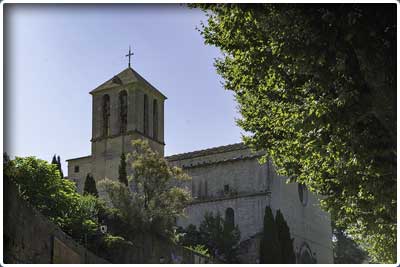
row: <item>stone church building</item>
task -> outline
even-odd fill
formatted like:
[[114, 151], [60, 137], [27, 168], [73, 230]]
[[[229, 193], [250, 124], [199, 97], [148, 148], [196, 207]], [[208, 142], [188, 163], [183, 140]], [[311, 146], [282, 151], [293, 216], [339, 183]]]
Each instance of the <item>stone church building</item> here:
[[[206, 211], [219, 212], [239, 226], [241, 237], [240, 258], [246, 263], [256, 263], [258, 258], [260, 232], [262, 232], [265, 206], [270, 205], [274, 214], [277, 209], [281, 210], [289, 226], [298, 263], [333, 263], [332, 236], [330, 215], [320, 209], [317, 196], [307, 191], [305, 187], [296, 183], [286, 184], [285, 178], [277, 175], [271, 162], [261, 165], [257, 162], [262, 153], [252, 153], [243, 143], [239, 143], [164, 157], [171, 164], [182, 168], [193, 178], [190, 185], [193, 201], [186, 209], [187, 217], [178, 219], [178, 224], [185, 227], [190, 224], [200, 225]], [[117, 179], [121, 152], [128, 153], [132, 150], [130, 141], [140, 138], [146, 139], [152, 148], [164, 156], [164, 103], [167, 98], [133, 69], [129, 67], [124, 70], [90, 92], [92, 96], [92, 126], [91, 155], [68, 160], [68, 178], [76, 182], [79, 192], [82, 192], [85, 179], [89, 172], [97, 181], [104, 178]]]

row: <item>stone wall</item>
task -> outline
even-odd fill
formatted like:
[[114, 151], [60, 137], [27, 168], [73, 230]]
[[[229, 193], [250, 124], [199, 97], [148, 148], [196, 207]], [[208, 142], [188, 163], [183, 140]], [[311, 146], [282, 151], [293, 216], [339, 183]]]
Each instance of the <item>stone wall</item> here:
[[[73, 159], [68, 160], [68, 178], [75, 183], [77, 187], [77, 191], [82, 194], [83, 192], [84, 184], [87, 174], [92, 173], [92, 157], [90, 156], [86, 156], [88, 157], [84, 157]], [[78, 171], [75, 170], [76, 167], [78, 167]]]
[[219, 199], [200, 201], [189, 205], [185, 210], [186, 216], [178, 220], [178, 225], [186, 228], [189, 224], [198, 225], [203, 221], [206, 212], [211, 212], [215, 215], [218, 211], [224, 219], [227, 208], [232, 208], [234, 212], [234, 223], [239, 227], [241, 234], [241, 241], [248, 239], [253, 235], [261, 231], [262, 231], [264, 209], [267, 204], [268, 206], [270, 202], [269, 193], [260, 193], [258, 194], [251, 194], [238, 197], [228, 197]]
[[[257, 156], [252, 156], [248, 149], [238, 150], [175, 161], [171, 163], [180, 166], [192, 177], [191, 187], [194, 202], [185, 209], [186, 217], [178, 219], [178, 224], [184, 227], [190, 224], [199, 225], [203, 219], [206, 212], [219, 212], [223, 217], [228, 208], [233, 208], [235, 221], [241, 232], [241, 241], [249, 243], [247, 254], [242, 257], [247, 263], [256, 263], [259, 244], [257, 240], [248, 241], [263, 230], [263, 219], [266, 205], [270, 206], [274, 214], [280, 209], [286, 220], [290, 229], [296, 254], [302, 254], [306, 247], [311, 257], [315, 258], [318, 263], [333, 263], [332, 234], [329, 214], [322, 211], [319, 205], [319, 197], [305, 190], [303, 194], [303, 203], [299, 197], [299, 187], [297, 183], [286, 183], [286, 178], [276, 174], [273, 164], [269, 162], [260, 166]], [[224, 188], [227, 184], [232, 192], [224, 193]]]
[[311, 256], [315, 257], [318, 263], [333, 263], [332, 231], [331, 226], [331, 220], [330, 215], [321, 209], [319, 203], [319, 196], [307, 191], [303, 192], [303, 202], [300, 201], [299, 190], [299, 185], [296, 183], [286, 183], [286, 178], [278, 175], [274, 172], [273, 174], [274, 178], [271, 187], [271, 207], [275, 215], [276, 210], [280, 209], [289, 226], [292, 238], [294, 238], [294, 247], [296, 253], [301, 253], [305, 246], [309, 248]]
[[107, 263], [107, 261], [95, 255], [76, 242], [56, 225], [50, 221], [18, 196], [16, 187], [5, 179], [4, 184], [4, 229], [3, 227], [4, 234], [3, 238], [4, 242], [4, 262], [7, 263], [70, 263]]
[[127, 245], [116, 249], [110, 249], [106, 252], [100, 252], [98, 256], [79, 244], [66, 234], [56, 225], [50, 221], [28, 203], [19, 197], [15, 185], [14, 185], [5, 180], [4, 187], [4, 233], [3, 239], [4, 241], [4, 263], [11, 264], [16, 263], [35, 264], [58, 263], [56, 264], [79, 263], [161, 263], [211, 263], [216, 261], [198, 254], [195, 252], [174, 244], [165, 238], [148, 235], [144, 235], [131, 245]]

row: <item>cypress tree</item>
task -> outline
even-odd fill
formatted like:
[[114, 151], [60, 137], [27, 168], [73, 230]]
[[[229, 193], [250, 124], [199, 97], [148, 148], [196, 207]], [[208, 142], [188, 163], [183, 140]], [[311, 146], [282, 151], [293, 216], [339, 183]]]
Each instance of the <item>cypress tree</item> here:
[[84, 195], [86, 194], [90, 194], [94, 196], [98, 197], [98, 193], [95, 180], [94, 179], [90, 174], [87, 174], [84, 185]]
[[278, 263], [288, 264], [291, 263], [295, 263], [296, 259], [295, 260], [295, 255], [293, 247], [293, 239], [291, 239], [290, 235], [290, 231], [286, 221], [285, 220], [280, 210], [277, 210], [276, 214], [275, 219], [277, 230], [278, 238], [280, 242], [281, 246], [281, 249], [282, 261]]
[[64, 178], [61, 164], [60, 156], [58, 156], [57, 159], [57, 163], [58, 169], [60, 173], [61, 178]]
[[51, 164], [53, 164], [57, 165], [57, 162], [56, 155], [53, 155], [52, 161]]
[[118, 179], [119, 181], [127, 186], [128, 186], [127, 172], [126, 167], [126, 160], [125, 155], [126, 154], [122, 153], [121, 156], [119, 168], [119, 175]]
[[280, 243], [278, 237], [277, 230], [273, 215], [271, 208], [268, 205], [265, 209], [264, 222], [264, 226], [263, 235], [260, 244], [260, 263], [265, 264], [277, 264], [281, 263], [282, 256], [281, 252]]

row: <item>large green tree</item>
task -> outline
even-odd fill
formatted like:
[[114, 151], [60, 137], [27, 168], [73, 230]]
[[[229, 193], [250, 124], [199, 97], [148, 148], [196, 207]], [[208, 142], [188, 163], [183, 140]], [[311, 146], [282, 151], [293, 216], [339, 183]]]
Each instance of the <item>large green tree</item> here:
[[190, 178], [179, 168], [169, 166], [167, 161], [156, 152], [151, 149], [147, 141], [136, 140], [132, 142], [134, 152], [131, 155], [132, 162], [130, 162], [134, 171], [132, 182], [134, 190], [132, 191], [124, 184], [120, 182], [116, 182], [106, 179], [102, 180], [98, 185], [103, 187], [108, 196], [113, 207], [117, 210], [121, 220], [125, 222], [127, 231], [126, 234], [127, 238], [133, 238], [137, 232], [145, 232], [161, 234], [165, 236], [173, 236], [176, 218], [183, 215], [184, 208], [188, 203], [190, 199], [189, 189], [185, 185]]
[[321, 205], [331, 213], [333, 220], [359, 243], [365, 246], [373, 262], [392, 263], [396, 261], [396, 4], [369, 5], [363, 4], [307, 4], [199, 4], [207, 12], [208, 20], [200, 29], [206, 43], [220, 48], [224, 55], [215, 62], [217, 70], [224, 80], [225, 89], [234, 91], [242, 117], [237, 123], [250, 134], [243, 140], [253, 149], [266, 151], [266, 155], [272, 158], [280, 174], [307, 185], [311, 191], [325, 196]]
[[85, 233], [89, 236], [94, 235], [98, 231], [97, 216], [97, 201], [95, 197], [91, 196], [82, 196], [77, 193], [75, 185], [72, 181], [60, 178], [58, 167], [54, 164], [50, 164], [46, 161], [32, 157], [24, 157], [26, 158], [17, 157], [11, 161], [5, 154], [4, 159], [4, 177], [17, 186], [21, 198], [27, 201], [40, 212], [62, 228], [63, 230], [77, 240], [82, 242]]
[[337, 226], [332, 221], [333, 241], [333, 248], [334, 264], [355, 264], [368, 263], [370, 260], [366, 251], [359, 246], [343, 229]]

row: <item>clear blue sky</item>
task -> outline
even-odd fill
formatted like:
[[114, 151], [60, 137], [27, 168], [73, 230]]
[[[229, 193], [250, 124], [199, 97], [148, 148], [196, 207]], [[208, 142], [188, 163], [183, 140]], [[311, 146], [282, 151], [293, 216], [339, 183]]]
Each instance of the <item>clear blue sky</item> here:
[[239, 116], [233, 94], [223, 89], [220, 78], [216, 73], [213, 63], [215, 58], [220, 56], [219, 50], [214, 47], [206, 46], [199, 32], [195, 29], [205, 17], [202, 11], [189, 9], [185, 6], [173, 5], [53, 5], [7, 5], [5, 12], [8, 34], [5, 38], [7, 45], [6, 77], [7, 81], [5, 90], [9, 93], [6, 114], [9, 121], [8, 128], [10, 138], [5, 146], [11, 156], [24, 156], [33, 155], [50, 161], [54, 152], [62, 156], [64, 174], [67, 170], [65, 159], [89, 155], [90, 149], [92, 100], [88, 92], [100, 84], [127, 67], [127, 60], [124, 56], [131, 44], [134, 52], [132, 67], [168, 97], [165, 107], [165, 153], [169, 155], [233, 143], [241, 141], [241, 130], [234, 121]]

